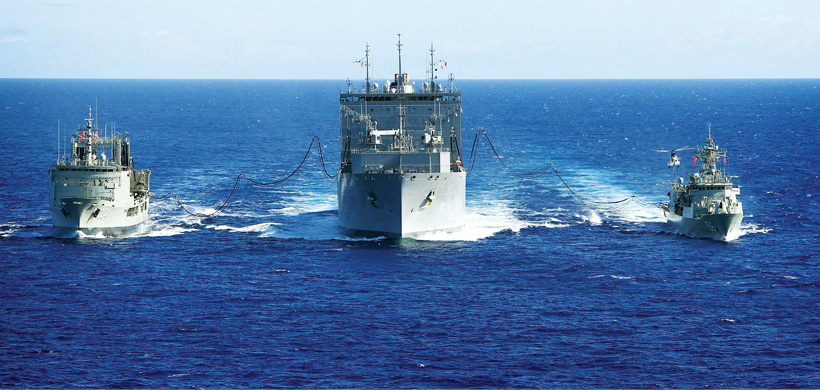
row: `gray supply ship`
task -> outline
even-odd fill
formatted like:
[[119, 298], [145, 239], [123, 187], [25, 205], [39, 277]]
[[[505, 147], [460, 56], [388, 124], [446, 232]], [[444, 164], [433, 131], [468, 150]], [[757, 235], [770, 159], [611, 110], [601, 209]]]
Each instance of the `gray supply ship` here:
[[71, 135], [70, 158], [61, 157], [58, 162], [49, 168], [50, 183], [49, 200], [54, 226], [60, 230], [79, 231], [88, 234], [101, 232], [106, 235], [117, 235], [129, 232], [148, 218], [150, 170], [135, 170], [130, 150], [130, 141], [127, 133], [107, 136], [107, 128], [104, 132], [92, 126], [93, 118], [89, 107], [89, 117], [85, 120], [87, 125]]
[[[743, 218], [742, 204], [737, 198], [740, 194], [740, 188], [734, 185], [725, 173], [726, 151], [720, 151], [718, 146], [713, 142], [710, 127], [706, 147], [698, 147], [693, 162], [700, 160], [699, 172], [689, 174], [689, 184], [683, 184], [684, 178], [678, 178], [678, 182], [672, 185], [668, 203], [661, 206], [669, 226], [683, 234], [724, 240], [734, 238]], [[667, 166], [676, 167], [681, 163], [673, 150]], [[718, 159], [722, 157], [724, 172], [717, 168]]]
[[437, 83], [434, 51], [431, 44], [429, 77], [418, 90], [401, 69], [401, 41], [399, 36], [399, 72], [381, 86], [370, 81], [369, 45], [361, 62], [368, 69], [365, 87], [360, 91], [353, 90], [349, 79], [347, 92], [340, 93], [341, 141], [341, 163], [337, 189], [340, 226], [353, 234], [380, 235], [391, 237], [415, 237], [428, 232], [461, 230], [464, 226], [466, 191], [466, 174], [461, 159], [461, 93], [454, 88], [451, 75], [448, 89]]

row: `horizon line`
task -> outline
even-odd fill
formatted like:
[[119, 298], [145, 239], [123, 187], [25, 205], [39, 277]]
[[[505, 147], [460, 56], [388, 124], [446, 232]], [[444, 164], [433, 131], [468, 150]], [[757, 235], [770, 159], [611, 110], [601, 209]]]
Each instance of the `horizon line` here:
[[[454, 79], [460, 81], [661, 81], [690, 80], [702, 80], [706, 81], [711, 80], [820, 80], [820, 76], [816, 77], [690, 77], [650, 78], [474, 78]], [[339, 81], [346, 82], [348, 78], [234, 78], [151, 78], [133, 77], [117, 78], [71, 77], [0, 77], [0, 80], [112, 80], [155, 81]], [[364, 81], [364, 79], [351, 79], [351, 81]]]

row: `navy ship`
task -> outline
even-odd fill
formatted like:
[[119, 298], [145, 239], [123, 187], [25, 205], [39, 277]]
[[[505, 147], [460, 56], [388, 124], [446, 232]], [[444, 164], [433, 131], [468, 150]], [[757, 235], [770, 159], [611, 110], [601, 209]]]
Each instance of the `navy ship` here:
[[[725, 172], [726, 151], [721, 151], [711, 138], [711, 129], [709, 125], [709, 133], [705, 147], [698, 147], [693, 162], [700, 160], [699, 172], [689, 174], [689, 183], [685, 185], [683, 177], [671, 186], [668, 203], [660, 205], [669, 226], [679, 232], [687, 235], [725, 240], [735, 238], [743, 217], [742, 203], [737, 198], [740, 194], [740, 188], [733, 184]], [[667, 166], [676, 167], [681, 163], [674, 150]], [[724, 171], [718, 170], [717, 163], [722, 156], [724, 164]], [[676, 151], [687, 149], [683, 148]]]
[[457, 231], [464, 227], [466, 195], [466, 172], [462, 164], [461, 143], [461, 93], [454, 88], [452, 75], [446, 88], [437, 82], [435, 52], [431, 43], [429, 78], [418, 88], [401, 69], [401, 38], [399, 34], [398, 47], [398, 74], [380, 86], [370, 80], [370, 47], [366, 46], [365, 57], [359, 62], [368, 69], [363, 90], [354, 90], [348, 79], [347, 91], [340, 93], [340, 118], [341, 162], [337, 186], [339, 225], [350, 234], [367, 236], [416, 237], [425, 233], [443, 231]]
[[87, 125], [71, 135], [70, 158], [60, 157], [57, 163], [49, 167], [50, 184], [49, 199], [54, 228], [65, 231], [81, 231], [87, 234], [121, 235], [130, 232], [147, 219], [149, 203], [150, 170], [135, 170], [130, 150], [130, 141], [127, 133], [107, 136], [107, 132], [94, 127], [91, 109], [89, 107], [89, 117], [85, 120]]

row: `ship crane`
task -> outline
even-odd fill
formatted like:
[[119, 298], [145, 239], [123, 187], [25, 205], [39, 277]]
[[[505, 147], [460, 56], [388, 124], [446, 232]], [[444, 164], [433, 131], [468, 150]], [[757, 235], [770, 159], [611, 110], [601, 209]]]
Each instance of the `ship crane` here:
[[390, 150], [413, 151], [412, 135], [411, 137], [404, 128], [404, 124], [405, 110], [403, 106], [398, 106], [399, 116], [399, 129], [383, 130], [378, 130], [373, 122], [372, 128], [369, 121], [367, 128], [367, 136], [364, 141], [364, 143], [374, 145], [381, 145], [382, 143], [381, 136], [392, 136], [392, 142], [390, 146]]
[[437, 134], [435, 127], [431, 122], [426, 122], [425, 130], [423, 138], [424, 143], [429, 146], [441, 145], [443, 144], [443, 140], [442, 136]]

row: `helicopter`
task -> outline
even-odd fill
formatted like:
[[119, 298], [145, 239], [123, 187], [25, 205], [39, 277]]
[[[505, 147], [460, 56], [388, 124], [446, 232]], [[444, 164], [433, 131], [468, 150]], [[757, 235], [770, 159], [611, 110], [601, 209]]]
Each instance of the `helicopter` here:
[[670, 153], [669, 161], [667, 163], [667, 168], [673, 168], [673, 180], [675, 180], [676, 174], [676, 169], [680, 164], [680, 160], [676, 153], [676, 152], [695, 149], [692, 147], [686, 146], [680, 148], [668, 150], [664, 149], [653, 149], [653, 151], [664, 153]]
[[684, 147], [670, 150], [662, 149], [653, 149], [653, 151], [664, 153], [670, 153], [670, 158], [667, 164], [668, 167], [675, 167], [680, 165], [680, 161], [676, 153], [677, 152], [686, 150], [690, 150], [695, 149], [691, 147], [688, 146]]

